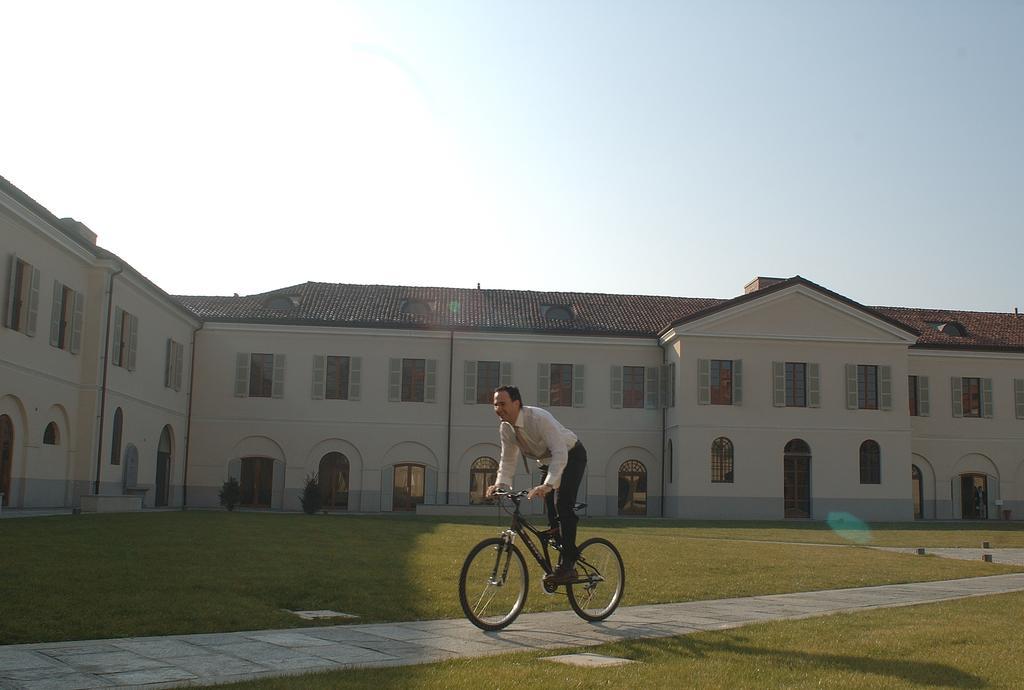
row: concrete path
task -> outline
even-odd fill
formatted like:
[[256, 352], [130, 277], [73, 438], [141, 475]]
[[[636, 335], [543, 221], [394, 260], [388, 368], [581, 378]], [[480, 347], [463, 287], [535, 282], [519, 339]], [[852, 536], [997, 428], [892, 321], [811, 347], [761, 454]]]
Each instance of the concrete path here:
[[[925, 555], [932, 555], [947, 558], [966, 560], [982, 560], [984, 555], [989, 555], [994, 563], [1018, 565], [1024, 565], [1024, 548], [973, 548], [960, 547], [956, 548], [925, 548]], [[900, 547], [871, 547], [879, 550], [915, 554], [919, 549]]]
[[[333, 669], [414, 664], [519, 651], [595, 645], [625, 639], [664, 637], [736, 627], [759, 621], [806, 618], [840, 612], [909, 605], [1024, 590], [1024, 573], [976, 578], [657, 605], [622, 607], [605, 623], [589, 624], [567, 611], [523, 615], [511, 626], [500, 633], [484, 633], [461, 619], [157, 637], [0, 646], [0, 688], [63, 689], [126, 687], [156, 688], [208, 684]], [[531, 596], [543, 596], [536, 589]]]

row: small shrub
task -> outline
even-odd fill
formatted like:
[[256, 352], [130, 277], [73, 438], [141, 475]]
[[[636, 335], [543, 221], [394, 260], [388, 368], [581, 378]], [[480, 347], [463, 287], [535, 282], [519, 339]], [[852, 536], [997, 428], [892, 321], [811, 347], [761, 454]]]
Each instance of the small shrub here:
[[220, 504], [228, 509], [228, 511], [233, 511], [240, 501], [240, 485], [236, 478], [232, 477], [223, 483], [222, 487], [219, 493]]
[[322, 496], [319, 484], [318, 475], [315, 473], [306, 477], [304, 486], [300, 495], [300, 500], [304, 512], [311, 515], [321, 510], [322, 506]]

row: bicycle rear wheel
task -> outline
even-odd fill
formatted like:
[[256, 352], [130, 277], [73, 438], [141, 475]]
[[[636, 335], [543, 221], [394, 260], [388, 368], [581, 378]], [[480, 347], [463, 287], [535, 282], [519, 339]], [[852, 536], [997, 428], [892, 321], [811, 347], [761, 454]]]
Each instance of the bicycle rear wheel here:
[[601, 538], [593, 538], [584, 542], [579, 548], [579, 557], [575, 566], [579, 575], [577, 581], [567, 586], [567, 593], [571, 607], [583, 619], [594, 622], [603, 620], [610, 616], [618, 606], [624, 591], [625, 575], [623, 562], [617, 550], [608, 540]]
[[489, 631], [500, 630], [514, 621], [523, 608], [528, 588], [528, 572], [523, 555], [514, 544], [507, 544], [502, 538], [490, 538], [479, 543], [471, 550], [464, 563], [459, 580], [459, 595], [462, 608], [467, 619], [479, 628]]

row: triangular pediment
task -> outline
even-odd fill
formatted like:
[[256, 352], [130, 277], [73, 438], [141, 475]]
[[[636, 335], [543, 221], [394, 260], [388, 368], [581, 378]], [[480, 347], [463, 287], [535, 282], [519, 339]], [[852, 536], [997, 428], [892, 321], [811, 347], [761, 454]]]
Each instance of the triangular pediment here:
[[917, 336], [881, 315], [848, 300], [835, 296], [810, 284], [799, 282], [777, 290], [766, 291], [764, 295], [750, 295], [736, 300], [734, 304], [727, 303], [705, 315], [696, 314], [693, 319], [675, 325], [670, 331], [678, 335], [706, 335], [711, 336], [825, 341], [914, 344]]

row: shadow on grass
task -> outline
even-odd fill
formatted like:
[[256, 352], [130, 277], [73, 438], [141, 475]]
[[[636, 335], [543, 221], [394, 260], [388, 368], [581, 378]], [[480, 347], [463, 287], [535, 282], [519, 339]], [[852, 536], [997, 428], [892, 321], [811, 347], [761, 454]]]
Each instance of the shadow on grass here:
[[763, 664], [778, 669], [789, 669], [796, 673], [802, 674], [844, 671], [886, 677], [912, 684], [930, 686], [972, 688], [988, 686], [987, 680], [946, 664], [922, 661], [873, 658], [869, 656], [776, 649], [746, 643], [748, 638], [739, 635], [717, 634], [716, 639], [710, 640], [687, 636], [668, 639], [623, 642], [617, 644], [631, 658], [638, 661], [657, 662], [659, 656], [700, 659], [715, 657], [716, 662], [722, 663], [722, 655], [737, 655], [744, 658], [744, 665]]

